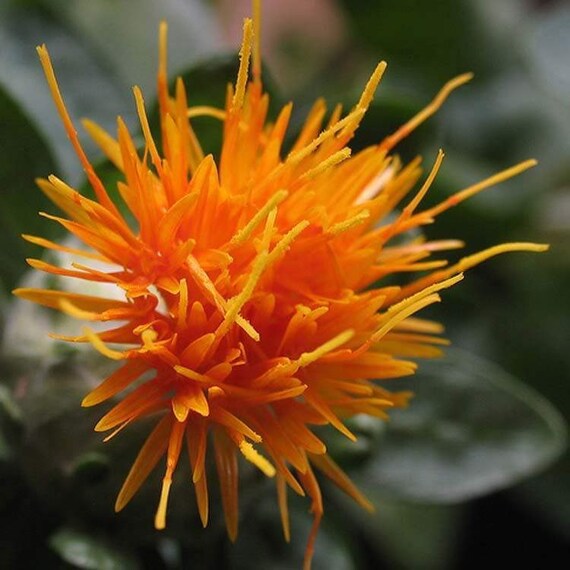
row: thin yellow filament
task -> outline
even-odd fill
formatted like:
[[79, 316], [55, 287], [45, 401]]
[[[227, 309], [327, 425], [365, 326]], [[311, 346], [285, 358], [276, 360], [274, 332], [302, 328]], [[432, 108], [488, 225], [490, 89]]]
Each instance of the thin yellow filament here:
[[113, 350], [106, 346], [104, 342], [100, 338], [97, 334], [87, 327], [84, 327], [82, 330], [86, 338], [98, 352], [110, 359], [115, 360], [122, 360], [126, 357], [123, 352]]
[[441, 300], [440, 296], [436, 294], [432, 294], [417, 300], [416, 300], [395, 314], [389, 313], [390, 317], [384, 325], [373, 334], [368, 343], [376, 343], [388, 332], [392, 329], [399, 323], [408, 317], [418, 312], [422, 309]]
[[[387, 333], [397, 325], [408, 317], [416, 313], [429, 305], [440, 301], [440, 297], [436, 293], [441, 290], [450, 287], [463, 279], [463, 274], [460, 273], [448, 279], [443, 278], [436, 283], [421, 289], [419, 292], [404, 299], [390, 308], [385, 315], [385, 321], [382, 325], [370, 338], [363, 346], [367, 348], [371, 344], [377, 342]], [[452, 273], [458, 273], [457, 271]]]
[[161, 21], [159, 25], [158, 52], [158, 71], [157, 76], [158, 86], [158, 95], [161, 115], [163, 115], [167, 112], [168, 94], [168, 25], [165, 21]]
[[401, 127], [394, 133], [386, 138], [379, 146], [383, 149], [390, 150], [430, 117], [436, 113], [451, 93], [453, 91], [473, 78], [473, 73], [465, 73], [447, 82], [432, 101], [421, 111]]
[[300, 367], [305, 367], [326, 355], [327, 354], [335, 350], [353, 338], [355, 331], [351, 329], [348, 329], [337, 335], [310, 352], [303, 352], [297, 361]]
[[547, 251], [549, 248], [549, 244], [541, 244], [526, 242], [515, 242], [511, 243], [507, 243], [494, 246], [482, 251], [464, 258], [454, 267], [455, 271], [465, 271], [484, 261], [502, 253], [519, 251], [534, 252], [538, 253]]
[[266, 476], [271, 478], [275, 476], [276, 470], [274, 466], [253, 447], [251, 443], [244, 440], [239, 444], [239, 448], [244, 457], [262, 471]]
[[268, 251], [277, 213], [277, 208], [275, 207], [269, 212], [262, 240], [262, 250], [254, 260], [252, 270], [245, 285], [244, 286], [242, 292], [228, 303], [228, 309], [223, 321], [216, 331], [217, 338], [221, 338], [225, 334], [236, 319], [239, 312], [243, 306], [251, 296], [256, 285], [268, 264]]
[[306, 146], [289, 154], [285, 163], [293, 165], [297, 164], [317, 149], [322, 143], [331, 138], [338, 132], [344, 128], [347, 127], [360, 120], [364, 114], [364, 110], [359, 108], [358, 108], [343, 119], [334, 124], [329, 127], [315, 138]]
[[529, 159], [502, 171], [461, 191], [453, 195], [438, 205], [421, 214], [433, 217], [450, 208], [460, 203], [478, 193], [490, 187], [505, 181], [535, 166], [538, 162], [533, 159]]
[[[435, 162], [425, 182], [409, 204], [405, 207], [397, 220], [388, 226], [387, 230], [383, 237], [383, 242], [386, 242], [395, 235], [404, 231], [409, 228], [405, 224], [412, 216], [415, 210], [427, 193], [436, 177], [445, 156], [443, 151], [439, 149]], [[425, 218], [431, 217], [430, 214], [423, 213], [422, 216]]]
[[370, 218], [370, 214], [369, 210], [362, 210], [362, 211], [348, 219], [334, 224], [327, 230], [327, 234], [335, 236], [338, 235], [355, 227], [363, 223]]
[[351, 149], [347, 147], [336, 152], [321, 162], [315, 167], [305, 173], [300, 177], [300, 181], [304, 181], [309, 180], [318, 176], [327, 170], [339, 164], [351, 156]]
[[[225, 315], [227, 310], [227, 302], [217, 290], [207, 274], [200, 265], [196, 258], [189, 254], [187, 261], [188, 267], [197, 284], [212, 303]], [[237, 324], [254, 340], [259, 340], [259, 334], [246, 319], [238, 315], [235, 319]]]
[[287, 198], [288, 192], [284, 190], [280, 190], [274, 194], [260, 210], [258, 210], [252, 219], [232, 237], [229, 243], [230, 248], [243, 244], [248, 240], [255, 229], [261, 222], [265, 218], [266, 218], [273, 209]]
[[367, 110], [373, 98], [379, 84], [387, 67], [387, 63], [384, 61], [380, 61], [368, 81], [357, 105], [357, 108]]
[[72, 304], [69, 300], [63, 298], [59, 300], [59, 308], [63, 313], [78, 319], [91, 321], [100, 319], [100, 314], [90, 311], [83, 310], [79, 308]]
[[399, 297], [409, 295], [418, 291], [415, 295], [420, 295], [432, 282], [444, 280], [450, 276], [467, 270], [490, 258], [503, 253], [520, 251], [533, 252], [543, 252], [548, 250], [549, 246], [545, 244], [541, 244], [522, 242], [515, 242], [494, 246], [472, 255], [464, 257], [456, 264], [420, 279], [403, 288]]
[[168, 27], [166, 21], [161, 21], [159, 27], [159, 67], [158, 72], [160, 76], [167, 77], [167, 37]]
[[302, 221], [292, 228], [279, 242], [270, 253], [267, 258], [267, 266], [269, 266], [287, 250], [291, 244], [300, 233], [306, 228], [310, 225], [308, 221]]
[[188, 119], [198, 117], [207, 116], [215, 118], [224, 121], [227, 115], [225, 111], [211, 106], [196, 106], [188, 108], [187, 115]]
[[423, 199], [433, 183], [439, 171], [445, 155], [442, 149], [439, 149], [435, 162], [425, 182], [409, 204], [404, 208], [403, 215], [408, 218], [412, 214]]
[[248, 72], [251, 54], [252, 44], [253, 28], [251, 19], [246, 19], [244, 22], [242, 43], [239, 55], [240, 59], [240, 64], [237, 78], [235, 91], [232, 103], [232, 110], [234, 111], [241, 108], [243, 106], [248, 78]]

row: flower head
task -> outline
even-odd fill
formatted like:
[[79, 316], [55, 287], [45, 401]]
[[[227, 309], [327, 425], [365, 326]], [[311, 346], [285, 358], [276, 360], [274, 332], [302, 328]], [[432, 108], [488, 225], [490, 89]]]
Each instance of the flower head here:
[[[391, 408], [406, 406], [410, 393], [389, 391], [380, 381], [415, 373], [414, 358], [440, 355], [441, 326], [414, 315], [439, 299], [439, 292], [461, 281], [463, 271], [496, 254], [514, 250], [541, 251], [545, 247], [527, 243], [502, 244], [453, 263], [430, 259], [431, 254], [463, 246], [456, 240], [428, 241], [412, 232], [474, 194], [533, 166], [528, 160], [461, 191], [433, 207], [421, 209], [421, 203], [444, 159], [441, 150], [425, 182], [416, 190], [422, 172], [419, 158], [404, 166], [391, 152], [395, 145], [435, 111], [453, 89], [470, 79], [469, 73], [450, 81], [424, 110], [379, 144], [352, 155], [348, 145], [368, 107], [387, 65], [378, 64], [355, 107], [345, 115], [337, 106], [324, 124], [327, 111], [323, 100], [316, 101], [291, 149], [283, 149], [292, 106], [286, 105], [273, 122], [268, 119], [269, 98], [262, 87], [259, 47], [259, 17], [245, 22], [237, 81], [228, 90], [225, 108], [189, 107], [182, 79], [169, 93], [166, 64], [166, 25], [161, 26], [158, 83], [161, 146], [153, 139], [140, 89], [133, 89], [145, 147], [139, 151], [125, 124], [119, 118], [116, 138], [88, 120], [83, 123], [88, 133], [123, 176], [115, 191], [105, 187], [86, 156], [62, 99], [46, 47], [37, 48], [58, 110], [96, 197], [90, 200], [53, 175], [38, 185], [66, 215], [65, 219], [47, 214], [87, 246], [80, 250], [28, 235], [28, 241], [84, 259], [68, 268], [30, 259], [31, 266], [46, 272], [115, 286], [124, 296], [120, 300], [59, 291], [18, 289], [16, 295], [85, 320], [110, 323], [102, 333], [86, 328], [83, 335], [65, 340], [89, 343], [120, 366], [84, 399], [83, 406], [98, 404], [127, 392], [102, 418], [95, 428], [111, 437], [140, 417], [155, 416], [156, 424], [139, 453], [118, 496], [115, 509], [123, 509], [161, 459], [167, 457], [155, 524], [164, 529], [172, 478], [184, 447], [188, 452], [199, 513], [204, 526], [208, 519], [208, 485], [205, 463], [208, 452], [215, 456], [228, 534], [234, 540], [238, 526], [238, 471], [241, 457], [275, 480], [284, 533], [289, 538], [287, 490], [310, 497], [314, 523], [305, 559], [308, 566], [324, 506], [314, 469], [323, 473], [366, 509], [373, 508], [328, 454], [325, 443], [313, 432], [312, 426], [329, 424], [348, 438], [355, 439], [345, 421], [358, 413], [385, 419]], [[222, 122], [224, 135], [218, 163], [204, 154], [191, 123], [200, 114]], [[423, 274], [401, 286], [383, 284], [409, 272]], [[94, 259], [111, 265], [107, 272], [89, 265]]]

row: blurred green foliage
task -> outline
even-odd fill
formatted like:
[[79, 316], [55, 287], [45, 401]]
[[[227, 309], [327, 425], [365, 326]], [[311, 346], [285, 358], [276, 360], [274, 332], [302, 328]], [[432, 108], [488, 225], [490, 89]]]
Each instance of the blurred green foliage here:
[[[0, 156], [0, 188], [2, 188], [2, 209], [0, 209], [0, 237], [2, 244], [0, 251], [0, 262], [2, 269], [0, 280], [5, 291], [15, 287], [18, 279], [26, 269], [25, 258], [31, 256], [32, 252], [37, 255], [40, 250], [30, 246], [19, 237], [21, 233], [42, 234], [46, 225], [38, 215], [36, 207], [43, 211], [48, 208], [49, 200], [38, 195], [33, 178], [55, 171], [55, 163], [50, 150], [42, 136], [16, 103], [0, 86], [0, 122], [5, 139]], [[30, 209], [30, 200], [34, 205], [34, 209]]]
[[[390, 70], [353, 146], [374, 144], [424, 106], [446, 79], [470, 69], [477, 73], [475, 81], [454, 94], [434, 119], [422, 126], [398, 150], [405, 160], [422, 153], [428, 168], [440, 146], [448, 155], [428, 200], [434, 201], [531, 155], [539, 159], [540, 167], [445, 214], [427, 231], [429, 238], [464, 238], [471, 252], [505, 240], [551, 241], [549, 254], [494, 260], [472, 272], [431, 314], [446, 324], [454, 344], [502, 364], [518, 381], [464, 354], [431, 364], [413, 382], [418, 395], [410, 411], [396, 416], [388, 429], [358, 418], [353, 429], [361, 436], [355, 447], [331, 438], [330, 447], [380, 507], [374, 517], [358, 511], [334, 490], [326, 487], [327, 511], [314, 562], [315, 570], [379, 567], [421, 569], [453, 567], [464, 509], [435, 503], [455, 503], [511, 485], [547, 464], [565, 444], [560, 416], [537, 392], [549, 397], [564, 414], [568, 414], [570, 365], [566, 343], [570, 310], [570, 236], [568, 188], [570, 184], [570, 68], [567, 61], [570, 7], [553, 1], [541, 10], [516, 0], [348, 1], [337, 2], [351, 35], [342, 53], [331, 53], [328, 65], [308, 71], [306, 82], [287, 95], [295, 98], [294, 126], [317, 94], [351, 107], [376, 59], [388, 59]], [[55, 211], [34, 186], [34, 177], [57, 173], [83, 185], [35, 60], [34, 44], [49, 41], [64, 95], [74, 117], [88, 115], [112, 130], [115, 114], [122, 113], [135, 133], [137, 129], [128, 90], [131, 81], [149, 85], [156, 63], [154, 34], [143, 43], [135, 31], [155, 8], [145, 0], [138, 15], [104, 0], [90, 0], [89, 8], [47, 0], [4, 0], [0, 6], [0, 39], [5, 54], [0, 62], [0, 186], [3, 200], [0, 212], [0, 277], [4, 336], [0, 370], [0, 567], [159, 568], [288, 568], [300, 566], [309, 524], [305, 502], [292, 500], [293, 543], [283, 544], [274, 498], [266, 482], [250, 474], [243, 486], [243, 534], [235, 547], [228, 546], [218, 512], [207, 531], [200, 530], [187, 483], [179, 479], [180, 513], [172, 515], [172, 528], [158, 538], [150, 526], [156, 491], [152, 483], [120, 517], [112, 513], [113, 497], [146, 428], [104, 446], [90, 430], [96, 418], [79, 407], [80, 398], [99, 377], [101, 364], [73, 351], [65, 353], [32, 338], [46, 333], [52, 319], [9, 300], [9, 291], [24, 275], [24, 257], [36, 253], [17, 237], [22, 232], [57, 238], [57, 227], [37, 217], [37, 210]], [[192, 103], [220, 105], [235, 72], [236, 56], [196, 62], [196, 54], [210, 53], [220, 32], [206, 2], [164, 1], [165, 15], [179, 15], [172, 47]], [[517, 486], [512, 497], [564, 538], [570, 529], [568, 456], [543, 476]], [[220, 140], [219, 124], [205, 117], [194, 125], [208, 150], [215, 152]], [[101, 42], [101, 25], [113, 19], [131, 31]], [[127, 75], [125, 62], [135, 57], [148, 74], [138, 79]], [[117, 177], [103, 162], [102, 176], [113, 187]], [[190, 20], [202, 22], [201, 34], [191, 36]], [[153, 108], [152, 87], [146, 105]]]

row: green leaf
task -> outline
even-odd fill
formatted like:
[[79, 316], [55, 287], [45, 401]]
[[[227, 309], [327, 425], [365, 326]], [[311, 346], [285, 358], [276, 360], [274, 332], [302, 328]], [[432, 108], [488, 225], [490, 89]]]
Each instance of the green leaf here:
[[[291, 540], [288, 544], [284, 538], [276, 502], [276, 496], [270, 485], [264, 485], [258, 488], [255, 497], [250, 496], [251, 503], [247, 504], [247, 489], [241, 506], [242, 518], [238, 539], [228, 552], [226, 567], [231, 570], [285, 570], [302, 567], [307, 541], [311, 530], [312, 518], [308, 512], [309, 500], [305, 497], [300, 498], [290, 493], [289, 506], [291, 529]], [[313, 570], [355, 570], [357, 566], [349, 548], [351, 538], [346, 534], [345, 518], [339, 526], [334, 524], [333, 517], [325, 516], [316, 540], [312, 566]], [[251, 552], [257, 553], [252, 557]]]
[[93, 536], [68, 528], [63, 528], [54, 534], [49, 541], [51, 548], [66, 562], [77, 568], [89, 570], [133, 570], [139, 567], [132, 557], [105, 541]]
[[[539, 471], [552, 462], [565, 447], [566, 437], [565, 425], [559, 413], [540, 395], [492, 364], [459, 350], [449, 350], [442, 360], [421, 362], [419, 374], [409, 383], [416, 394], [408, 410], [395, 411], [377, 451], [376, 457], [353, 478], [366, 494], [367, 490], [380, 491], [403, 499], [430, 502], [455, 503], [507, 487]], [[399, 381], [398, 389], [407, 383]]]
[[[52, 0], [36, 0], [32, 6], [22, 7], [12, 3], [0, 8], [0, 43], [3, 49], [0, 64], [0, 81], [41, 129], [53, 148], [64, 174], [68, 183], [75, 183], [82, 175], [79, 162], [65, 134], [48, 90], [35, 47], [44, 43], [48, 46], [58, 81], [69, 112], [77, 127], [81, 138], [86, 138], [78, 123], [80, 118], [89, 117], [111, 132], [115, 130], [117, 115], [121, 115], [130, 126], [137, 126], [135, 107], [131, 90], [133, 84], [141, 85], [148, 100], [154, 97], [157, 68], [158, 24], [163, 19], [169, 22], [169, 67], [175, 70], [202, 56], [213, 52], [218, 34], [208, 10], [199, 3], [187, 3], [182, 0], [165, 0], [159, 3], [149, 0], [128, 0], [121, 2], [96, 2], [80, 3]], [[33, 174], [46, 176], [58, 169], [51, 167]], [[86, 145], [89, 156], [94, 146], [87, 139]], [[8, 148], [8, 138], [2, 146], [3, 151]], [[33, 156], [26, 152], [22, 157]], [[3, 136], [9, 132], [3, 128]]]
[[[80, 164], [68, 140], [53, 102], [37, 55], [35, 47], [44, 43], [48, 46], [56, 75], [68, 110], [82, 137], [79, 119], [86, 116], [98, 122], [107, 129], [114, 129], [117, 114], [124, 114], [127, 121], [134, 119], [135, 114], [130, 92], [82, 40], [81, 36], [63, 24], [59, 13], [50, 13], [38, 8], [18, 8], [13, 6], [4, 10], [0, 22], [0, 43], [2, 47], [2, 57], [0, 61], [0, 82], [28, 115], [47, 140], [57, 159], [60, 168], [54, 170], [59, 176], [65, 175], [67, 181], [73, 183], [82, 175]], [[45, 176], [54, 172], [52, 168], [37, 174]]]
[[376, 506], [375, 513], [368, 513], [336, 489], [327, 499], [327, 516], [334, 517], [342, 521], [344, 528], [352, 528], [351, 535], [359, 537], [367, 553], [368, 560], [377, 560], [379, 566], [407, 570], [440, 570], [444, 568], [450, 568], [458, 538], [462, 530], [461, 519], [462, 507], [454, 505], [430, 505], [390, 501], [379, 491], [369, 491], [368, 497]]
[[164, 21], [168, 23], [169, 53], [169, 70], [174, 72], [213, 53], [218, 46], [219, 33], [215, 20], [204, 3], [181, 0], [122, 0], [118, 2], [70, 2], [66, 0], [44, 0], [44, 4], [57, 19], [62, 22], [90, 48], [91, 54], [123, 84], [128, 95], [133, 84], [141, 86], [148, 99], [154, 93], [156, 82], [159, 22]]
[[[37, 188], [34, 181], [35, 177], [49, 174], [55, 167], [51, 153], [41, 135], [19, 106], [0, 85], [0, 123], [2, 127], [0, 134], [0, 184], [2, 200], [2, 207], [0, 211], [0, 239], [2, 243], [0, 250], [0, 281], [6, 289], [12, 288], [26, 268], [25, 258], [38, 253], [39, 249], [21, 240], [20, 233], [41, 233], [46, 224], [38, 215], [38, 210], [45, 210], [49, 203]], [[52, 236], [59, 233], [57, 227], [52, 224]]]
[[466, 39], [470, 36], [474, 14], [469, 2], [458, 2], [454, 0], [441, 0], [437, 2], [419, 2], [415, 0], [401, 0], [397, 2], [384, 2], [380, 8], [379, 3], [373, 0], [354, 2], [343, 0], [343, 6], [356, 27], [358, 39], [392, 63], [396, 62], [411, 69], [420, 69], [424, 77], [430, 76], [437, 81], [442, 81], [454, 74], [466, 71], [466, 64], [471, 67], [479, 52], [469, 49], [470, 44]]
[[[372, 533], [368, 535], [372, 545], [379, 542], [387, 556], [396, 563], [398, 568], [433, 570], [450, 567], [454, 545], [459, 533], [458, 514], [457, 507], [383, 502], [379, 500], [377, 509], [368, 525], [364, 525], [364, 530]], [[367, 513], [363, 513], [363, 517], [371, 516]]]
[[72, 471], [73, 475], [80, 484], [94, 484], [103, 480], [108, 474], [111, 467], [108, 455], [95, 451], [90, 451], [79, 456], [72, 467]]

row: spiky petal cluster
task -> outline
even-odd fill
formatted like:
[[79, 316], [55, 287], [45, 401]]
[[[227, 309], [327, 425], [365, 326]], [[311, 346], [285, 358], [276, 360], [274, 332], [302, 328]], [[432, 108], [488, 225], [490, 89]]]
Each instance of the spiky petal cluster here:
[[[373, 508], [327, 454], [325, 443], [311, 431], [314, 425], [330, 424], [350, 439], [355, 439], [345, 421], [356, 413], [385, 418], [389, 408], [405, 406], [410, 394], [390, 392], [377, 381], [412, 374], [417, 365], [408, 358], [438, 356], [440, 325], [413, 317], [423, 308], [439, 300], [438, 292], [460, 281], [463, 271], [496, 253], [544, 248], [522, 242], [497, 246], [451, 265], [428, 259], [432, 253], [462, 246], [459, 241], [430, 241], [410, 236], [410, 231], [433, 221], [435, 216], [481, 190], [521, 172], [534, 163], [529, 160], [462, 191], [432, 208], [418, 210], [444, 157], [441, 152], [423, 186], [401, 207], [421, 176], [420, 159], [404, 167], [390, 152], [395, 144], [437, 109], [452, 89], [470, 79], [466, 74], [448, 83], [429, 106], [386, 140], [353, 156], [347, 145], [368, 107], [386, 64], [377, 66], [355, 108], [346, 115], [336, 106], [325, 125], [325, 102], [316, 102], [290, 150], [282, 149], [292, 105], [285, 106], [273, 123], [267, 117], [269, 99], [261, 84], [258, 35], [249, 19], [245, 25], [236, 85], [228, 89], [226, 108], [188, 107], [184, 84], [178, 79], [174, 94], [167, 91], [166, 28], [161, 28], [158, 85], [162, 150], [152, 137], [141, 92], [135, 88], [134, 95], [146, 146], [141, 154], [121, 119], [116, 139], [88, 120], [84, 124], [89, 134], [124, 177], [116, 189], [137, 225], [129, 224], [88, 161], [62, 99], [45, 46], [38, 51], [61, 118], [97, 198], [90, 200], [53, 175], [38, 185], [68, 217], [44, 216], [58, 222], [88, 247], [76, 249], [28, 235], [28, 241], [85, 259], [66, 268], [31, 259], [31, 266], [53, 274], [113, 285], [125, 293], [122, 301], [62, 291], [19, 289], [17, 295], [84, 320], [110, 322], [108, 330], [66, 340], [88, 343], [121, 365], [83, 400], [90, 407], [129, 391], [103, 417], [95, 428], [113, 435], [135, 420], [150, 415], [157, 421], [133, 465], [115, 504], [118, 511], [126, 505], [164, 455], [166, 465], [155, 525], [165, 527], [169, 489], [183, 447], [188, 451], [199, 514], [205, 526], [208, 519], [208, 487], [205, 464], [210, 442], [217, 467], [228, 534], [234, 540], [238, 526], [238, 457], [242, 456], [275, 480], [285, 536], [289, 537], [286, 489], [310, 497], [315, 520], [305, 560], [308, 566], [323, 507], [314, 467], [325, 474], [366, 509]], [[197, 115], [209, 115], [223, 123], [223, 143], [218, 164], [203, 153], [190, 121]], [[381, 286], [385, 277], [419, 271], [425, 274], [403, 286]], [[89, 266], [92, 259], [114, 265], [108, 272]]]

